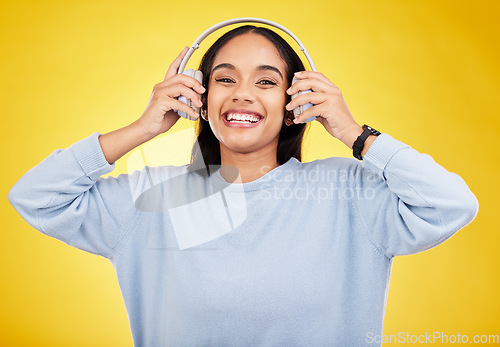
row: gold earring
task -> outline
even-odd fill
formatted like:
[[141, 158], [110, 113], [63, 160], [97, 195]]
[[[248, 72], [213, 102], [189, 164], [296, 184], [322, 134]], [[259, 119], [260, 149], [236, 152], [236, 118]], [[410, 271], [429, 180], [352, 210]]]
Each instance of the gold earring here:
[[208, 122], [208, 119], [207, 110], [203, 108], [201, 110], [201, 116], [204, 120]]
[[293, 121], [295, 118], [293, 112], [294, 111], [286, 111], [284, 118], [284, 123], [288, 126], [295, 124]]

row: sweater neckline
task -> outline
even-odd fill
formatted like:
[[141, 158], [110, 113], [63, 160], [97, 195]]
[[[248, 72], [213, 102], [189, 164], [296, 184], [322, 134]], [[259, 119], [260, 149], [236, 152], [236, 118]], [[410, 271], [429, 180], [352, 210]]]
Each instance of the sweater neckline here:
[[291, 157], [288, 161], [266, 173], [266, 174], [253, 181], [244, 183], [231, 183], [226, 181], [223, 177], [220, 172], [220, 168], [215, 171], [211, 176], [214, 184], [220, 186], [225, 186], [224, 190], [235, 191], [251, 191], [260, 190], [272, 186], [276, 186], [276, 184], [284, 180], [279, 178], [286, 174], [288, 170], [295, 172], [297, 168], [301, 163], [295, 157]]

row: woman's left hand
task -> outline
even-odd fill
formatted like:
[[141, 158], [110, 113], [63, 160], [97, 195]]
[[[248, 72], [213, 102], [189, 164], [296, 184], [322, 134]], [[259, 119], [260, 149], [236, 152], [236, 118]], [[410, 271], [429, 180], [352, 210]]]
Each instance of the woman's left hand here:
[[307, 71], [303, 71], [295, 74], [295, 76], [298, 80], [287, 90], [287, 94], [292, 95], [300, 91], [311, 89], [313, 91], [298, 96], [286, 105], [286, 109], [290, 111], [299, 106], [311, 102], [314, 106], [305, 111], [293, 121], [298, 124], [313, 116], [320, 122], [331, 135], [338, 139], [351, 148], [355, 140], [363, 131], [361, 127], [356, 122], [350, 112], [345, 102], [340, 89], [336, 86], [325, 76], [319, 72]]

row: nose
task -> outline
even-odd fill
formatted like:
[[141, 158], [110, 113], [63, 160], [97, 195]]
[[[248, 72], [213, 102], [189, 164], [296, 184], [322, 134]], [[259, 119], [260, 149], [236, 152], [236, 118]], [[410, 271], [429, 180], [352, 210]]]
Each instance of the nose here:
[[232, 98], [234, 102], [240, 101], [249, 102], [254, 102], [255, 98], [251, 90], [250, 82], [245, 82], [241, 81], [243, 82], [238, 83], [233, 90], [233, 93]]

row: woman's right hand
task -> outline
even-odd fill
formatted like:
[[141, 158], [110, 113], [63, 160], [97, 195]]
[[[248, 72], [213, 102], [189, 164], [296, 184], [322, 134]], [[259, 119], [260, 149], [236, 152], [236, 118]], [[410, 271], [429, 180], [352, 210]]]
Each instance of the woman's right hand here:
[[177, 113], [177, 110], [181, 110], [192, 117], [196, 119], [200, 116], [190, 107], [175, 98], [182, 95], [191, 100], [196, 107], [201, 107], [202, 103], [197, 94], [203, 94], [205, 89], [195, 78], [182, 74], [177, 74], [181, 62], [189, 48], [185, 47], [176, 59], [173, 61], [168, 70], [163, 81], [155, 85], [148, 104], [144, 112], [136, 122], [150, 139], [169, 130], [180, 117]]

